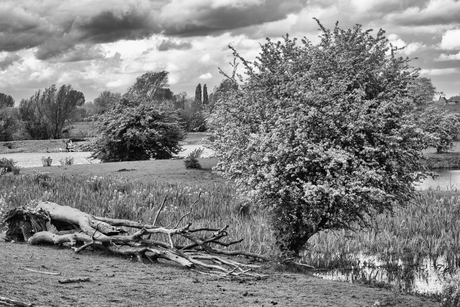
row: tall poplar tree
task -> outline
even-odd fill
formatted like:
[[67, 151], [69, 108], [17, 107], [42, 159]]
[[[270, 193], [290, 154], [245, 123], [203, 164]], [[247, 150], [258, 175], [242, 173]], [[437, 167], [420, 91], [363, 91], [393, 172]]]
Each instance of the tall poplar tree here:
[[200, 103], [202, 103], [202, 91], [201, 84], [199, 83], [196, 88], [195, 93], [195, 102]]
[[208, 99], [207, 86], [208, 85], [204, 84], [203, 89], [203, 104], [206, 105], [208, 104]]

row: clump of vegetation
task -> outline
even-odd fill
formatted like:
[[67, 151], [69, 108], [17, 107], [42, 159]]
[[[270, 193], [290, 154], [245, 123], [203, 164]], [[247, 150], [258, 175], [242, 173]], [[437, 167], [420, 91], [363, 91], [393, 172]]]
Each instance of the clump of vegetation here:
[[125, 101], [126, 105], [120, 104], [112, 111], [101, 115], [101, 119], [99, 123], [99, 128], [100, 136], [94, 144], [92, 158], [96, 158], [104, 162], [130, 161], [137, 160], [162, 159], [168, 159], [181, 150], [179, 143], [184, 138], [185, 134], [179, 124], [178, 119], [172, 111], [166, 109], [162, 109], [156, 106], [143, 104], [130, 106], [129, 102]]
[[460, 276], [457, 275], [447, 280], [446, 281], [443, 286], [441, 297], [441, 307], [456, 307], [460, 306]]
[[[0, 197], [5, 203], [5, 212], [33, 201], [42, 198], [45, 192], [48, 200], [55, 202], [61, 205], [68, 205], [90, 214], [112, 218], [121, 218], [138, 221], [147, 224], [152, 223], [160, 206], [165, 203], [162, 213], [158, 218], [158, 225], [175, 225], [180, 218], [187, 215], [187, 222], [192, 222], [194, 227], [219, 227], [223, 224], [230, 224], [231, 232], [230, 241], [244, 238], [244, 241], [232, 247], [264, 255], [269, 255], [274, 247], [271, 232], [264, 213], [260, 212], [256, 215], [242, 219], [234, 207], [236, 196], [234, 188], [230, 184], [219, 183], [208, 185], [197, 185], [174, 184], [155, 181], [149, 184], [131, 181], [121, 178], [109, 178], [98, 176], [55, 176], [45, 173], [36, 172], [33, 176], [0, 176]], [[200, 197], [197, 203], [199, 193]]]
[[19, 174], [20, 170], [21, 169], [17, 166], [16, 165], [17, 161], [16, 163], [13, 159], [1, 158], [0, 161], [0, 175], [2, 175], [6, 173], [11, 172], [16, 175]]
[[42, 160], [42, 164], [44, 167], [48, 167], [52, 165], [52, 161], [53, 161], [51, 157], [47, 157], [47, 158], [43, 156], [42, 155], [41, 162]]
[[73, 165], [74, 161], [74, 158], [72, 157], [64, 157], [66, 158], [61, 158], [60, 160], [60, 164], [63, 165]]
[[318, 22], [322, 30], [321, 41], [315, 46], [305, 38], [299, 43], [287, 36], [280, 42], [267, 41], [255, 63], [247, 61], [234, 50], [235, 57], [244, 66], [247, 77], [227, 76], [236, 88], [232, 88], [216, 103], [210, 123], [214, 129], [212, 140], [219, 162], [216, 168], [229, 178], [234, 179], [242, 193], [255, 193], [258, 206], [270, 210], [278, 247], [285, 257], [299, 256], [309, 240], [317, 232], [369, 225], [372, 218], [397, 206], [405, 206], [416, 193], [413, 183], [416, 173], [424, 169], [421, 160], [427, 136], [423, 130], [418, 128], [411, 114], [415, 107], [414, 99], [408, 90], [419, 73], [409, 65], [409, 59], [397, 56], [398, 49], [390, 44], [382, 29], [373, 37], [370, 30], [364, 31], [359, 24], [350, 29], [326, 29]]
[[202, 168], [200, 162], [199, 164], [198, 157], [199, 159], [202, 153], [203, 153], [204, 149], [200, 147], [195, 149], [187, 155], [187, 156], [184, 161], [185, 167], [188, 169], [200, 169]]

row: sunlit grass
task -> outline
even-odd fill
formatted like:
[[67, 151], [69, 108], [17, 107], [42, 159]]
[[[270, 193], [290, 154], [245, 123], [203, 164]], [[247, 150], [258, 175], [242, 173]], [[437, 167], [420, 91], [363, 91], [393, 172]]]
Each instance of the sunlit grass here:
[[148, 224], [153, 222], [158, 211], [164, 201], [165, 205], [157, 221], [157, 226], [165, 226], [174, 227], [182, 216], [190, 212], [188, 216], [182, 221], [181, 226], [189, 222], [193, 223], [192, 228], [205, 227], [219, 228], [229, 225], [229, 241], [237, 240], [243, 238], [243, 242], [232, 248], [263, 254], [267, 254], [271, 252], [273, 244], [272, 236], [263, 213], [241, 215], [237, 209], [238, 203], [233, 186], [222, 183], [218, 183], [208, 186], [165, 183], [161, 182], [144, 183], [128, 181], [122, 178], [107, 178], [96, 176], [51, 176], [45, 173], [38, 173], [29, 176], [21, 175], [0, 177], [0, 215], [13, 207], [25, 206], [38, 199], [53, 201], [61, 205], [71, 206], [93, 215], [138, 221]]

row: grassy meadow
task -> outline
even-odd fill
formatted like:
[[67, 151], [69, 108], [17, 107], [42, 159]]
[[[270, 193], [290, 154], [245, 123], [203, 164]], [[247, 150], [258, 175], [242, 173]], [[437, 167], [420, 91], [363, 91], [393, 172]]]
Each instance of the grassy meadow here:
[[100, 216], [141, 221], [148, 224], [152, 222], [161, 205], [166, 202], [157, 222], [161, 226], [174, 227], [181, 217], [190, 213], [181, 223], [193, 222], [194, 227], [206, 226], [219, 228], [229, 224], [229, 241], [244, 238], [244, 241], [233, 248], [261, 254], [270, 254], [272, 246], [272, 236], [266, 221], [266, 215], [262, 213], [251, 214], [236, 202], [235, 192], [231, 185], [223, 183], [217, 183], [204, 185], [196, 184], [191, 185], [154, 181], [148, 184], [119, 177], [111, 179], [98, 176], [71, 176], [62, 175], [54, 176], [41, 172], [36, 172], [32, 175], [8, 175], [0, 177], [0, 212], [1, 216], [10, 209], [19, 206], [33, 205], [37, 199], [49, 200], [59, 204], [75, 207], [85, 212]]
[[[192, 222], [195, 227], [203, 226], [220, 227], [229, 225], [230, 240], [244, 238], [243, 242], [234, 248], [269, 255], [275, 252], [273, 240], [266, 213], [243, 205], [236, 195], [234, 187], [222, 181], [204, 185], [155, 181], [148, 183], [124, 179], [123, 177], [109, 178], [97, 176], [70, 176], [36, 172], [28, 175], [5, 175], [0, 177], [0, 216], [13, 207], [32, 205], [38, 199], [50, 200], [59, 204], [72, 206], [94, 215], [134, 220], [149, 223], [153, 220], [161, 204], [166, 203], [158, 221], [161, 226], [175, 225], [182, 216], [190, 212], [183, 222]], [[444, 256], [452, 270], [459, 264], [460, 246], [460, 193], [453, 191], [422, 191], [415, 200], [404, 208], [396, 208], [392, 214], [380, 214], [372, 224], [371, 228], [354, 231], [348, 230], [323, 232], [314, 236], [304, 254], [304, 261], [312, 265], [325, 268], [342, 267], [348, 263], [353, 263], [357, 254], [379, 255], [381, 259], [389, 261], [405, 259], [415, 263], [419, 260], [428, 257], [434, 260]]]

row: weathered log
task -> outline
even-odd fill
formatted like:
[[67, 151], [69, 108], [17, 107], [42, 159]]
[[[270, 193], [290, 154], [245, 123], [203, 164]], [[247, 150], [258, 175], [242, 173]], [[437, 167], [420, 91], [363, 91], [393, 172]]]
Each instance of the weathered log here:
[[[244, 264], [231, 260], [218, 257], [217, 255], [242, 256], [251, 257], [261, 262], [268, 259], [260, 255], [240, 251], [228, 251], [216, 248], [216, 246], [227, 247], [238, 243], [243, 240], [227, 242], [222, 241], [228, 234], [228, 225], [219, 229], [207, 228], [191, 229], [191, 222], [179, 228], [181, 222], [188, 214], [183, 215], [173, 228], [156, 226], [155, 222], [151, 225], [128, 220], [97, 217], [68, 206], [61, 206], [55, 203], [39, 201], [35, 209], [16, 208], [7, 214], [9, 226], [15, 225], [18, 238], [22, 234], [17, 225], [22, 225], [18, 221], [25, 221], [33, 226], [27, 235], [23, 235], [24, 240], [33, 245], [45, 243], [59, 245], [70, 245], [76, 252], [80, 252], [88, 248], [103, 249], [115, 254], [134, 257], [141, 261], [145, 259], [152, 261], [159, 259], [165, 259], [188, 268], [194, 268], [201, 272], [214, 275], [253, 276], [261, 277], [262, 275], [249, 272], [259, 266]], [[151, 234], [164, 234], [167, 238], [167, 242], [149, 239]], [[174, 243], [173, 236], [180, 236], [185, 244], [181, 245]], [[166, 198], [155, 216], [158, 217], [164, 205]], [[36, 226], [35, 217], [40, 217], [40, 226]], [[69, 232], [62, 231], [61, 227], [74, 229]]]

